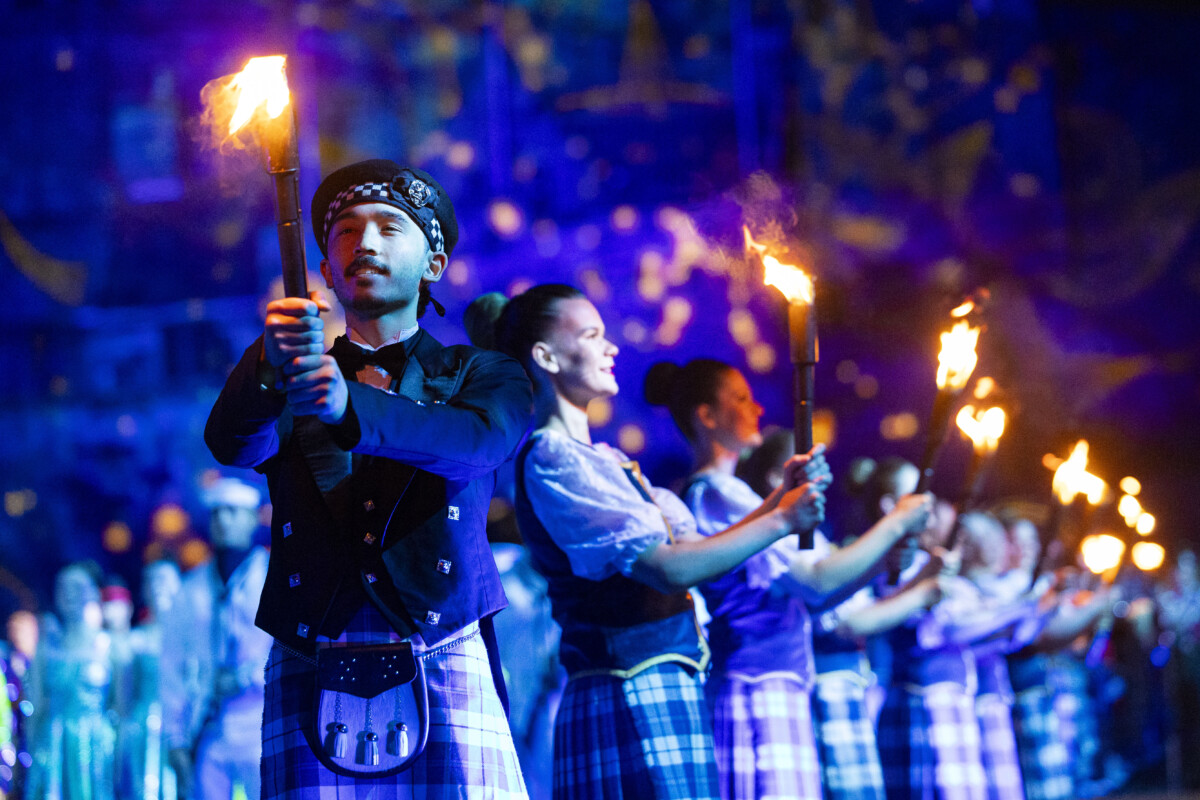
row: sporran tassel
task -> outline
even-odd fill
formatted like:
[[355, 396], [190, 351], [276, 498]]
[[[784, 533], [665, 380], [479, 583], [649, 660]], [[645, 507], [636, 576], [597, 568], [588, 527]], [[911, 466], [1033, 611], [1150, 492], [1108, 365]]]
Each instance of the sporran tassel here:
[[396, 721], [390, 724], [387, 741], [387, 751], [390, 755], [403, 758], [409, 754], [408, 727], [405, 723]]
[[329, 732], [325, 740], [324, 747], [327, 754], [336, 759], [344, 759], [346, 755], [348, 736], [348, 727], [342, 723], [333, 723], [326, 727]]
[[378, 766], [379, 762], [378, 735], [372, 731], [367, 731], [363, 733], [360, 758], [358, 759], [359, 763], [369, 766]]

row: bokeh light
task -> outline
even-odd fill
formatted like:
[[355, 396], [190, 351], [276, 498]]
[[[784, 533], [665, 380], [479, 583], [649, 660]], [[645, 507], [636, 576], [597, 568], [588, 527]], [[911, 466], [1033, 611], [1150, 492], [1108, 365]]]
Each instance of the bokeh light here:
[[488, 224], [496, 234], [506, 239], [513, 239], [521, 233], [525, 225], [523, 213], [515, 204], [507, 200], [497, 199], [490, 204], [487, 211]]
[[103, 530], [101, 540], [103, 549], [111, 553], [125, 553], [131, 549], [133, 542], [133, 533], [126, 523], [119, 521], [112, 521]]
[[618, 445], [621, 450], [627, 454], [632, 455], [640, 453], [645, 449], [646, 439], [646, 435], [642, 427], [636, 424], [631, 423], [622, 426], [618, 432]]
[[885, 416], [880, 423], [880, 436], [887, 441], [903, 441], [913, 438], [919, 431], [920, 425], [916, 415], [907, 411]]

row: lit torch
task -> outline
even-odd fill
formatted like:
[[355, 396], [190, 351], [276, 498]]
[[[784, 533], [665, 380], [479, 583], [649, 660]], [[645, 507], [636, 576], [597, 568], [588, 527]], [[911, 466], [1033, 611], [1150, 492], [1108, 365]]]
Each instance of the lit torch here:
[[1003, 409], [997, 406], [977, 411], [971, 404], [961, 408], [956, 418], [956, 423], [960, 430], [973, 442], [973, 456], [968, 475], [966, 496], [963, 502], [963, 509], [968, 510], [975, 506], [993, 456], [1005, 427], [1006, 415]]
[[303, 225], [301, 221], [298, 179], [299, 161], [295, 121], [285, 70], [286, 58], [280, 55], [251, 58], [240, 73], [210, 82], [201, 93], [212, 124], [226, 137], [221, 142], [235, 142], [244, 131], [249, 133], [262, 149], [266, 171], [274, 178], [277, 231], [281, 257], [285, 296], [308, 297]]
[[936, 376], [937, 394], [931, 413], [925, 451], [922, 459], [920, 476], [916, 493], [928, 492], [936, 463], [947, 434], [953, 403], [970, 378], [977, 362], [976, 347], [980, 331], [980, 327], [972, 327], [965, 317], [975, 309], [975, 304], [970, 300], [952, 311], [950, 315], [958, 320], [951, 330], [940, 335], [942, 345], [938, 357], [939, 365]]
[[[966, 385], [977, 363], [976, 346], [981, 328], [970, 326], [967, 317], [980, 308], [973, 300], [969, 299], [950, 312], [951, 317], [958, 320], [950, 331], [939, 334], [942, 345], [938, 357], [939, 364], [936, 376], [937, 393], [931, 412], [926, 445], [921, 464], [916, 493], [923, 493], [929, 490], [935, 466], [947, 435], [953, 405], [958, 395]], [[916, 538], [911, 536], [906, 539], [904, 556], [900, 565], [889, 570], [888, 581], [891, 586], [899, 582], [901, 571], [907, 568], [915, 551], [912, 545]], [[953, 549], [960, 529], [956, 524], [947, 541], [948, 548]], [[986, 297], [986, 292], [981, 290], [980, 294]]]
[[[797, 454], [808, 453], [813, 447], [813, 412], [815, 367], [818, 360], [817, 326], [814, 308], [815, 288], [813, 279], [797, 266], [784, 264], [767, 252], [767, 247], [754, 241], [747, 226], [743, 226], [746, 250], [759, 254], [764, 266], [764, 284], [776, 287], [788, 301], [789, 321], [790, 358], [793, 365], [794, 389], [794, 447]], [[800, 549], [813, 548], [813, 533], [800, 533]]]
[[[1035, 580], [1046, 561], [1050, 543], [1062, 537], [1066, 512], [1080, 497], [1085, 498], [1090, 508], [1099, 505], [1104, 499], [1108, 490], [1107, 483], [1100, 477], [1087, 471], [1089, 447], [1087, 440], [1078, 440], [1067, 459], [1061, 459], [1049, 453], [1043, 459], [1043, 464], [1054, 471], [1052, 482], [1052, 490], [1058, 502], [1055, 507], [1054, 518], [1042, 547], [1032, 576]], [[1089, 522], [1085, 519], [1082, 526], [1085, 533]]]

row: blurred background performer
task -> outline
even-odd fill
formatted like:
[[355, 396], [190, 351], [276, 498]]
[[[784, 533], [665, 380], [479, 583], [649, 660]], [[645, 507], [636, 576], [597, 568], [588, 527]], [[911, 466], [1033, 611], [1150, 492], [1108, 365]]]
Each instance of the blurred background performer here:
[[[299, 800], [335, 797], [525, 798], [526, 792], [502, 700], [503, 681], [490, 617], [507, 604], [486, 536], [486, 517], [498, 467], [511, 457], [530, 424], [529, 383], [518, 364], [495, 353], [466, 346], [445, 347], [421, 328], [418, 319], [432, 300], [430, 287], [441, 278], [459, 234], [453, 204], [436, 179], [420, 170], [379, 159], [350, 164], [327, 175], [314, 194], [311, 212], [314, 233], [323, 255], [321, 272], [345, 311], [348, 329], [326, 354], [321, 313], [332, 307], [316, 293], [269, 302], [263, 337], [251, 344], [229, 377], [210, 415], [204, 439], [219, 462], [265, 472], [273, 505], [271, 561], [256, 622], [275, 639], [268, 668], [263, 731], [263, 797]], [[380, 778], [340, 776], [321, 764], [305, 739], [304, 726], [311, 712], [317, 648], [349, 644], [382, 644], [407, 640], [424, 664], [429, 698], [428, 746], [406, 771]]]
[[259, 796], [259, 763], [264, 684], [263, 671], [272, 639], [253, 624], [266, 574], [268, 554], [264, 547], [254, 545], [261, 495], [258, 489], [234, 478], [220, 478], [201, 497], [209, 512], [213, 557], [189, 571], [183, 578], [180, 594], [162, 620], [161, 689], [168, 760], [176, 775], [179, 796], [185, 800], [230, 800], [239, 785], [248, 798]]
[[109, 635], [103, 631], [100, 598], [101, 571], [93, 561], [71, 563], [57, 573], [54, 592], [55, 616], [44, 618], [41, 640], [29, 677], [29, 696], [35, 712], [30, 720], [30, 745], [33, 758], [24, 795], [29, 798], [50, 798], [66, 800], [116, 800], [113, 776], [116, 732], [109, 713], [108, 698], [112, 674]]
[[[878, 599], [870, 585], [856, 590], [847, 600], [835, 595], [833, 608], [822, 608], [815, 619], [813, 645], [816, 674], [813, 709], [825, 797], [834, 800], [882, 800], [886, 794], [877, 741], [871, 692], [879, 687], [867, 655], [866, 642], [920, 614], [942, 598], [935, 577], [921, 577], [885, 599]], [[916, 466], [896, 457], [879, 461], [863, 458], [855, 461], [849, 482], [873, 527], [845, 547], [835, 547], [820, 536], [810, 556], [816, 565], [858, 547], [859, 542], [881, 535], [875, 531], [887, 531], [892, 544], [881, 559], [876, 555], [871, 575], [900, 560], [914, 534], [924, 530], [931, 518], [930, 496], [913, 494], [919, 474]]]

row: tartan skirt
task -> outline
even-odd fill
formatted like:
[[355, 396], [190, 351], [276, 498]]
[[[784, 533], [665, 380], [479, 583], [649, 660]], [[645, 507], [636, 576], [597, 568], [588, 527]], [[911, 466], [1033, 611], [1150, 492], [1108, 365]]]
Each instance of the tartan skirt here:
[[1020, 766], [1015, 736], [1011, 703], [998, 693], [986, 693], [976, 696], [975, 706], [980, 729], [982, 762], [987, 783], [988, 800], [1025, 800]]
[[1069, 754], [1060, 734], [1059, 721], [1053, 705], [1053, 696], [1044, 685], [1028, 688], [1017, 693], [1012, 711], [1022, 778], [1027, 800], [1068, 800], [1074, 797], [1074, 782]]
[[889, 694], [880, 716], [878, 737], [888, 800], [987, 800], [987, 788], [982, 763], [980, 731], [972, 696], [959, 684], [947, 682], [921, 688], [920, 693], [896, 686]]
[[1099, 771], [1100, 738], [1094, 705], [1090, 696], [1086, 668], [1080, 660], [1066, 655], [1060, 655], [1052, 659], [1047, 682], [1054, 688], [1053, 707], [1059, 719], [1059, 732], [1062, 740], [1067, 747], [1077, 787], [1081, 784], [1096, 778]]
[[711, 721], [697, 676], [682, 664], [670, 662], [652, 666], [625, 680], [613, 676], [593, 675], [576, 678], [567, 683], [555, 722], [553, 797], [563, 800], [718, 800], [718, 790]]
[[812, 697], [812, 711], [817, 742], [818, 758], [823, 780], [824, 797], [828, 800], [882, 800], [885, 796], [884, 781], [874, 727], [867, 705], [866, 696], [867, 680], [859, 674], [848, 670], [818, 674]]
[[452, 647], [423, 659], [429, 693], [430, 730], [426, 750], [410, 769], [382, 779], [359, 779], [337, 775], [320, 764], [306, 742], [302, 729], [312, 715], [309, 706], [313, 693], [314, 665], [276, 643], [271, 652], [266, 669], [266, 691], [263, 726], [262, 793], [264, 800], [444, 800], [463, 798], [495, 800], [523, 799], [528, 797], [505, 713], [496, 691], [484, 643], [477, 631]]
[[810, 694], [794, 675], [772, 674], [752, 681], [728, 676], [710, 679], [706, 687], [714, 718], [715, 753], [722, 799], [727, 800], [821, 800], [821, 779], [812, 720]]

